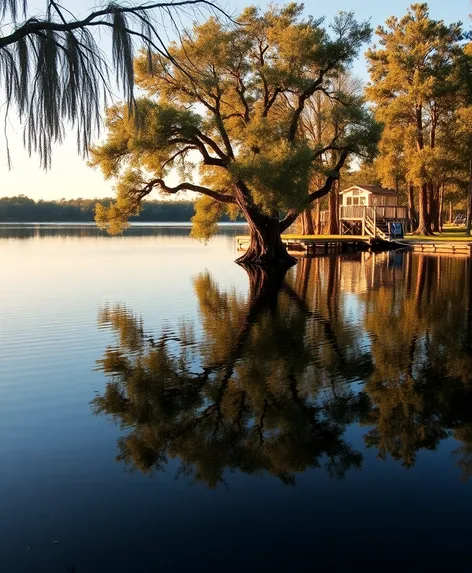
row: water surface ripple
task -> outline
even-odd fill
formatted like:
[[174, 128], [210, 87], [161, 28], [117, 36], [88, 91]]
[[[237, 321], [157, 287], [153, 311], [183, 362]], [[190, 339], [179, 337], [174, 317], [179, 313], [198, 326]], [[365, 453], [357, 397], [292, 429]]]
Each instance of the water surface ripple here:
[[244, 269], [234, 264], [236, 228], [224, 227], [208, 245], [191, 240], [185, 227], [134, 227], [122, 237], [109, 237], [89, 226], [28, 226], [0, 227], [3, 269], [0, 284], [0, 511], [0, 564], [5, 573], [109, 573], [279, 571], [432, 571], [472, 566], [469, 553], [472, 462], [472, 262], [467, 259], [391, 253], [359, 253], [303, 259], [286, 273]]

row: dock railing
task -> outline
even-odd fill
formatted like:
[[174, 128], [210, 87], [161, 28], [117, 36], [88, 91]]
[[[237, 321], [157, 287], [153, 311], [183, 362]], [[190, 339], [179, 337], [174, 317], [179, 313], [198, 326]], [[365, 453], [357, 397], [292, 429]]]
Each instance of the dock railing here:
[[380, 219], [396, 221], [407, 220], [407, 208], [403, 206], [340, 206], [340, 218], [346, 220], [363, 220], [368, 215], [373, 218]]

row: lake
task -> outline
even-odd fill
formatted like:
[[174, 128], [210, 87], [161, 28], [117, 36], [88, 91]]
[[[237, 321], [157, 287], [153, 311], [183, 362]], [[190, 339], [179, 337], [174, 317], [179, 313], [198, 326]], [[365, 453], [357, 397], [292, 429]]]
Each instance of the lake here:
[[135, 226], [123, 236], [109, 237], [92, 226], [0, 226], [1, 277], [0, 288], [0, 560], [2, 573], [125, 573], [295, 571], [429, 571], [471, 568], [472, 451], [472, 260], [396, 253], [356, 253], [303, 259], [288, 272], [269, 275], [236, 265], [235, 237], [242, 227], [223, 226], [207, 246], [188, 237], [189, 228]]

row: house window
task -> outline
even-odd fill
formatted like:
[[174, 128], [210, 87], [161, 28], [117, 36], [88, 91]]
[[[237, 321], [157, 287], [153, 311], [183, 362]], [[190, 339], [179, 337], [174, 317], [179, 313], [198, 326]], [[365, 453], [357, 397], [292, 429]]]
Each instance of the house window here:
[[359, 197], [354, 197], [353, 200], [353, 205], [359, 205]]
[[352, 199], [351, 197], [347, 197], [346, 200], [346, 204], [347, 206], [351, 206], [352, 204]]
[[360, 205], [366, 205], [366, 198], [364, 197], [360, 197]]

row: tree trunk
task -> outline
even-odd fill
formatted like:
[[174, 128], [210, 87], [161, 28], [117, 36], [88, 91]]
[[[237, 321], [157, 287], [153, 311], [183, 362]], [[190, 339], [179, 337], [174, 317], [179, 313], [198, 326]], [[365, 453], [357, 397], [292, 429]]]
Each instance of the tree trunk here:
[[408, 215], [410, 228], [410, 232], [414, 232], [416, 230], [418, 222], [416, 210], [415, 206], [414, 193], [414, 187], [411, 183], [408, 187]]
[[467, 209], [466, 232], [466, 236], [471, 236], [472, 226], [472, 157], [469, 164], [469, 183], [468, 196]]
[[250, 244], [248, 250], [240, 257], [235, 262], [246, 265], [265, 265], [278, 264], [290, 266], [296, 263], [296, 259], [288, 254], [285, 246], [281, 238], [279, 220], [275, 217], [269, 217], [253, 211], [245, 213], [250, 230]]
[[428, 203], [431, 225], [431, 230], [434, 232], [440, 232], [439, 211], [439, 187], [430, 182], [428, 185]]
[[449, 202], [449, 221], [448, 219], [449, 224], [452, 224], [454, 219], [453, 212], [453, 203], [451, 199]]
[[439, 204], [438, 215], [439, 225], [439, 229], [441, 233], [443, 230], [444, 208], [444, 197], [445, 189], [444, 182], [439, 188], [438, 186]]
[[338, 186], [336, 182], [332, 186], [331, 192], [329, 194], [329, 223], [328, 234], [333, 235], [339, 234], [338, 208]]
[[[431, 226], [431, 222], [428, 209], [428, 186], [424, 182], [419, 189], [419, 197], [418, 226], [414, 234], [421, 235], [432, 235]], [[416, 105], [416, 120], [417, 136], [416, 134], [417, 151], [420, 152], [424, 149], [424, 133], [423, 128], [422, 105]]]
[[428, 189], [426, 184], [421, 184], [419, 191], [419, 217], [418, 226], [414, 234], [421, 235], [432, 235], [431, 226], [428, 210]]
[[315, 234], [313, 221], [312, 208], [310, 205], [301, 215], [301, 235], [311, 235]]
[[321, 202], [320, 200], [316, 200], [316, 219], [315, 230], [315, 234], [318, 235], [322, 234], [321, 227]]

